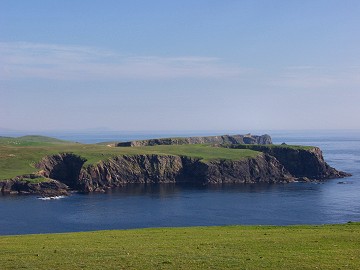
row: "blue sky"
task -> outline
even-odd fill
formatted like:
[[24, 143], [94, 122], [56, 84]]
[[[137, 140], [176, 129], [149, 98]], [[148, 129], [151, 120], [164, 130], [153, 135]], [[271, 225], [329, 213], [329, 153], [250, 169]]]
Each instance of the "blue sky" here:
[[0, 0], [0, 128], [35, 131], [58, 130], [77, 130], [102, 127], [118, 131], [189, 130], [246, 130], [307, 129], [359, 129], [360, 99], [360, 1], [309, 1], [225, 1], [184, 1], [70, 1], [38, 0], [32, 1]]

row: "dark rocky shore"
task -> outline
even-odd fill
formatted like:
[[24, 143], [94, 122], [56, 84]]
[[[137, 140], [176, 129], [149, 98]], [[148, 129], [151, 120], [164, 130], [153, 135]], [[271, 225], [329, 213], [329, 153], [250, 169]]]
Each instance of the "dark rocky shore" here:
[[8, 180], [0, 181], [0, 189], [3, 194], [36, 194], [47, 197], [57, 196], [64, 195], [68, 195], [70, 190], [67, 185], [58, 180], [50, 179], [37, 183], [32, 182], [29, 178], [33, 180], [37, 179], [41, 176], [37, 174], [30, 174], [32, 175], [20, 176]]
[[[204, 162], [199, 159], [184, 156], [162, 155], [125, 155], [102, 161], [94, 165], [83, 166], [86, 160], [71, 153], [63, 153], [44, 157], [36, 166], [39, 170], [37, 174], [17, 177], [13, 179], [0, 182], [0, 190], [4, 193], [40, 194], [44, 196], [51, 196], [68, 194], [71, 189], [81, 192], [103, 192], [107, 189], [136, 183], [154, 184], [169, 183], [193, 183], [202, 185], [236, 183], [287, 183], [297, 181], [320, 181], [331, 178], [339, 178], [349, 176], [349, 174], [337, 170], [331, 167], [324, 161], [321, 150], [315, 147], [307, 149], [268, 145], [272, 141], [269, 135], [258, 136], [244, 135], [227, 136], [200, 137], [173, 139], [161, 139], [135, 142], [117, 145], [126, 146], [139, 146], [164, 144], [199, 143], [215, 143], [217, 147], [246, 148], [261, 152], [256, 157], [237, 160], [217, 160]], [[46, 177], [49, 181], [35, 183], [23, 180], [30, 178], [36, 179], [38, 177]]]

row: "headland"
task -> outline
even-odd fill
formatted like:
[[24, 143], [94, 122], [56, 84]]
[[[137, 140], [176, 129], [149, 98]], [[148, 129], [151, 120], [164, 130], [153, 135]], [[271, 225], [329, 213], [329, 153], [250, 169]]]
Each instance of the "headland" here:
[[27, 136], [16, 138], [0, 137], [0, 189], [3, 194], [39, 194], [43, 196], [67, 195], [71, 191], [86, 192], [104, 192], [109, 189], [135, 183], [152, 184], [185, 183], [204, 185], [238, 183], [287, 183], [297, 181], [321, 181], [332, 178], [339, 178], [349, 176], [349, 174], [337, 170], [329, 166], [324, 160], [321, 150], [317, 147], [307, 146], [273, 145], [270, 135], [232, 135], [180, 138], [164, 138], [125, 142], [118, 142], [95, 144], [84, 144], [69, 142], [41, 136]]

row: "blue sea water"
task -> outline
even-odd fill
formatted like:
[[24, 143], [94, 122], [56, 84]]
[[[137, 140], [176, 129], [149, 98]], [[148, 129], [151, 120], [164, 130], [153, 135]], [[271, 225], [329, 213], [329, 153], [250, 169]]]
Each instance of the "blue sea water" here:
[[[117, 189], [105, 194], [76, 194], [55, 200], [41, 200], [34, 196], [0, 196], [0, 235], [15, 234], [46, 233], [114, 229], [123, 229], [153, 227], [246, 224], [276, 225], [344, 223], [350, 221], [360, 221], [360, 132], [355, 131], [347, 132], [278, 132], [272, 135], [274, 143], [281, 143], [318, 146], [322, 149], [326, 161], [335, 168], [351, 173], [352, 177], [341, 179], [333, 179], [319, 184], [311, 183], [232, 185], [202, 187], [173, 185], [135, 185]], [[119, 140], [116, 134], [90, 136], [85, 134], [72, 134], [72, 140], [87, 142], [110, 141]], [[126, 134], [123, 139], [138, 139], [151, 137], [151, 134], [134, 135]]]

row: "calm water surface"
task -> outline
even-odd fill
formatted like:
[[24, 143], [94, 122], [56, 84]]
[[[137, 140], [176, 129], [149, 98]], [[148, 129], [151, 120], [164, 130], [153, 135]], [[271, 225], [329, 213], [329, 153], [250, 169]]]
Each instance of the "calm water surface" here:
[[[121, 229], [151, 227], [211, 225], [246, 224], [270, 224], [275, 225], [341, 223], [349, 221], [360, 221], [360, 138], [359, 133], [353, 133], [305, 135], [301, 136], [289, 133], [277, 134], [272, 137], [275, 143], [314, 145], [321, 147], [327, 162], [336, 168], [354, 174], [350, 178], [330, 180], [322, 184], [308, 183], [241, 185], [232, 185], [204, 187], [169, 185], [156, 185], [152, 186], [136, 185], [112, 191], [106, 194], [96, 194], [84, 195], [76, 194], [57, 200], [40, 200], [35, 196], [0, 196], [0, 234], [16, 234], [62, 232], [113, 229]], [[338, 184], [342, 180], [346, 184]]]

